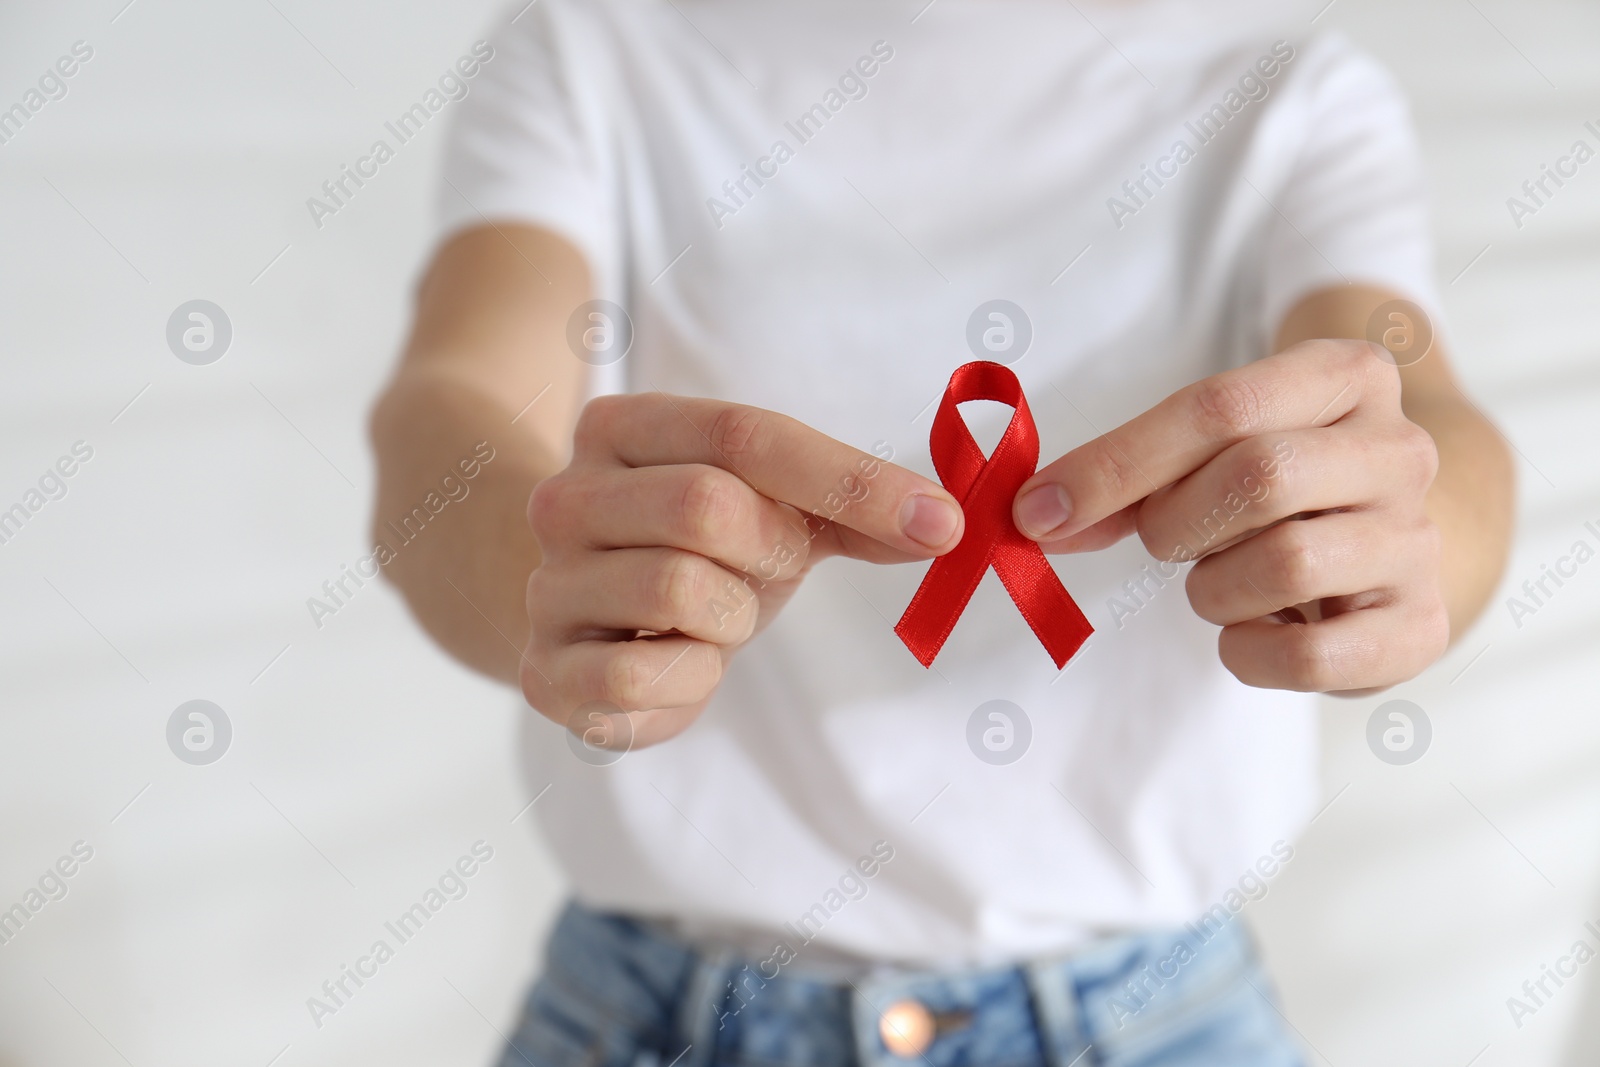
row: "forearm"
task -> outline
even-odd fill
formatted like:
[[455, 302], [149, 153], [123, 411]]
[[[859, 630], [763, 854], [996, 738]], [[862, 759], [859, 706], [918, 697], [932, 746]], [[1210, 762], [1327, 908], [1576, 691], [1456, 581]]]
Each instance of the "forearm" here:
[[1438, 473], [1426, 501], [1427, 512], [1441, 532], [1441, 581], [1450, 618], [1452, 640], [1462, 634], [1482, 612], [1503, 572], [1511, 538], [1514, 501], [1513, 465], [1508, 450], [1496, 429], [1461, 396], [1433, 395], [1407, 396], [1402, 406], [1407, 417], [1432, 435], [1439, 454]]
[[[437, 372], [403, 372], [380, 399], [371, 419], [371, 434], [378, 462], [378, 489], [372, 535], [394, 551], [383, 571], [404, 596], [418, 622], [447, 651], [463, 663], [498, 680], [515, 684], [528, 626], [524, 600], [528, 576], [538, 562], [538, 549], [526, 521], [526, 505], [534, 485], [564, 463], [528, 426], [532, 411], [517, 419], [517, 410], [473, 385]], [[451, 473], [468, 491], [456, 500], [441, 491], [441, 480]], [[465, 479], [460, 464], [483, 456], [486, 442], [493, 459], [478, 462], [476, 476]], [[441, 498], [449, 501], [434, 515], [426, 505], [431, 492], [435, 508]], [[419, 506], [428, 517], [425, 526], [417, 521]]]
[[[588, 297], [588, 272], [578, 250], [551, 233], [509, 222], [462, 232], [440, 247], [418, 290], [416, 319], [403, 359], [371, 415], [370, 430], [379, 474], [373, 534], [392, 548], [382, 565], [425, 630], [464, 665], [515, 685], [528, 630], [524, 596], [529, 576], [540, 560], [525, 514], [533, 486], [565, 465], [585, 381], [585, 366], [567, 350], [566, 325], [573, 310]], [[456, 499], [441, 482], [454, 473]], [[465, 479], [463, 461], [476, 473]]]

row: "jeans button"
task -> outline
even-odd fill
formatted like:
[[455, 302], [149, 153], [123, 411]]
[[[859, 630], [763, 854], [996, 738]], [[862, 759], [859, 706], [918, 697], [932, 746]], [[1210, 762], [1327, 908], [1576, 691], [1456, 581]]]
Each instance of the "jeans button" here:
[[936, 1029], [935, 1019], [930, 1011], [918, 1001], [908, 999], [892, 1003], [879, 1018], [879, 1034], [884, 1044], [891, 1053], [899, 1057], [910, 1057], [919, 1056], [927, 1050], [934, 1040]]

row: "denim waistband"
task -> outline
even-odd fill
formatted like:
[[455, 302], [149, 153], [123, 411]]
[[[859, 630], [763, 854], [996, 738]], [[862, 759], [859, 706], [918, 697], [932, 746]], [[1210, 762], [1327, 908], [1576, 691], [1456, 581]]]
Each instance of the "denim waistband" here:
[[[548, 944], [545, 969], [528, 1002], [537, 1026], [525, 1021], [519, 1039], [538, 1051], [534, 1058], [507, 1056], [505, 1063], [699, 1067], [729, 1063], [766, 1067], [897, 1067], [920, 1060], [927, 1067], [1068, 1067], [1106, 1061], [1107, 1049], [1157, 1047], [1219, 999], [1238, 995], [1260, 968], [1242, 920], [1210, 918], [1182, 927], [1111, 937], [1059, 959], [972, 970], [892, 970], [841, 981], [785, 972], [775, 962], [706, 956], [641, 922], [570, 904], [556, 923]], [[934, 1039], [916, 1056], [896, 1057], [885, 1045], [879, 1022], [887, 1008], [911, 1001], [937, 1020]], [[1091, 1046], [1102, 1052], [1084, 1060]]]

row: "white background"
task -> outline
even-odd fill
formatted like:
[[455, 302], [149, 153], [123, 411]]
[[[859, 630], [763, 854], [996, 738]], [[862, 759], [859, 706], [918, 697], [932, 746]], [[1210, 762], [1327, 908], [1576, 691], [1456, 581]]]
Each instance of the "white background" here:
[[[389, 590], [371, 582], [318, 630], [304, 602], [364, 552], [372, 472], [362, 421], [402, 336], [411, 288], [428, 248], [441, 120], [435, 120], [319, 231], [304, 204], [503, 14], [483, 3], [136, 0], [95, 1], [0, 12], [0, 107], [10, 106], [77, 39], [95, 55], [0, 154], [0, 510], [11, 506], [78, 439], [95, 455], [0, 553], [0, 908], [9, 907], [80, 838], [95, 855], [0, 953], [0, 1065], [486, 1064], [510, 1022], [561, 887], [529, 825], [512, 755], [515, 697], [464, 673], [430, 646]], [[1464, 381], [1519, 449], [1520, 539], [1496, 604], [1438, 667], [1393, 693], [1427, 709], [1435, 739], [1420, 763], [1389, 767], [1367, 750], [1364, 726], [1379, 699], [1327, 703], [1324, 811], [1252, 915], [1283, 990], [1286, 1015], [1321, 1064], [1535, 1067], [1600, 1061], [1600, 965], [1586, 968], [1518, 1029], [1505, 1003], [1600, 918], [1599, 561], [1591, 564], [1518, 629], [1503, 601], [1599, 521], [1600, 161], [1592, 162], [1519, 231], [1504, 201], [1600, 120], [1600, 9], [1576, 2], [1337, 0], [1315, 25], [1344, 27], [1391, 65], [1412, 92], [1434, 184], [1441, 277]], [[319, 1030], [304, 1004], [480, 838], [495, 850], [469, 887]], [[235, 329], [227, 357], [206, 368], [179, 363], [164, 341], [167, 316], [195, 297], [221, 304]], [[227, 757], [206, 768], [182, 764], [165, 746], [167, 716], [195, 697], [221, 704], [235, 729]]]

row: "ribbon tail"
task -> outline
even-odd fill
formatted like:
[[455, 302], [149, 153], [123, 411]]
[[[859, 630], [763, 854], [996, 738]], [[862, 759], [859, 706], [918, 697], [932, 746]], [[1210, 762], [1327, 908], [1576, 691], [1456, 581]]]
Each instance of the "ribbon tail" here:
[[996, 552], [995, 569], [1016, 606], [1059, 670], [1064, 667], [1094, 632], [1093, 627], [1061, 582], [1040, 548], [1031, 541], [1024, 545], [1006, 544]]
[[930, 667], [952, 631], [989, 566], [988, 552], [963, 551], [965, 541], [948, 555], [934, 560], [901, 618], [895, 627], [895, 632], [913, 655], [926, 668]]

